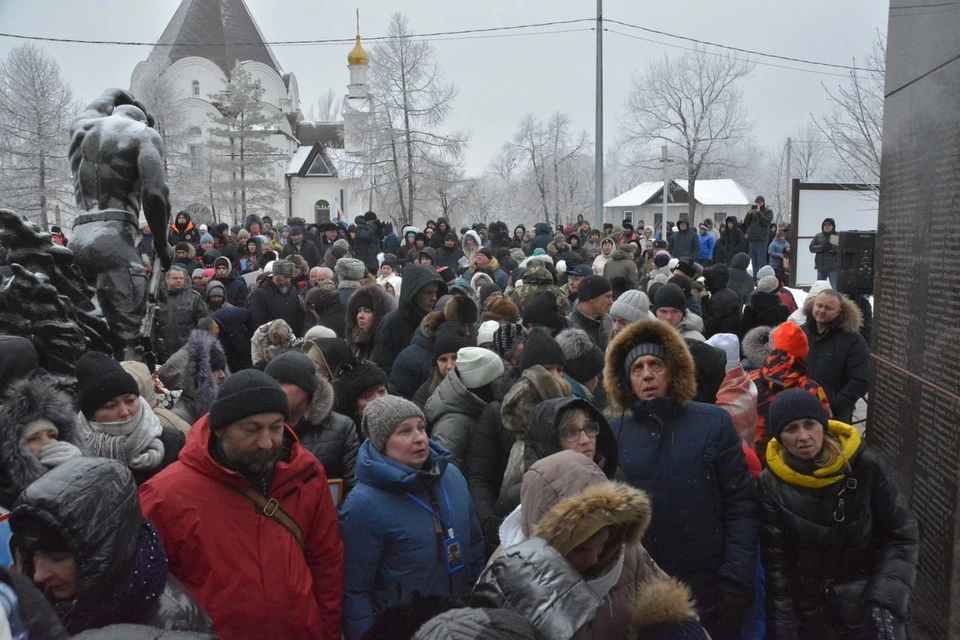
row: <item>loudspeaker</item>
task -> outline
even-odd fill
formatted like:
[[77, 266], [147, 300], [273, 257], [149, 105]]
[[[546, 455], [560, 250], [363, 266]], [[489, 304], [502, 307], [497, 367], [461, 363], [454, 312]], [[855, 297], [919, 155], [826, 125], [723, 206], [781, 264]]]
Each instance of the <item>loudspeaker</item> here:
[[839, 234], [839, 242], [838, 246], [839, 256], [838, 290], [850, 296], [873, 293], [873, 287], [876, 241], [876, 231], [843, 231]]

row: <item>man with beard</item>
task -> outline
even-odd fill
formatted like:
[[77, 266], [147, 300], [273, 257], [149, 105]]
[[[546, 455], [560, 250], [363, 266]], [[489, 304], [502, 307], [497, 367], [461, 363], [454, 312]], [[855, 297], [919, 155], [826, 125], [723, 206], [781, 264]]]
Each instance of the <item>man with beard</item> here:
[[278, 260], [274, 262], [272, 275], [254, 290], [250, 297], [251, 301], [250, 310], [251, 318], [254, 328], [281, 318], [286, 321], [296, 335], [302, 335], [303, 312], [297, 288], [291, 286], [292, 279], [294, 274], [294, 264], [286, 260]]
[[[169, 568], [209, 614], [220, 636], [226, 640], [254, 637], [311, 638], [338, 640], [341, 636], [341, 603], [343, 595], [343, 549], [336, 512], [324, 468], [297, 440], [287, 422], [290, 414], [286, 393], [271, 376], [256, 370], [244, 370], [226, 379], [208, 414], [200, 418], [191, 430], [178, 461], [140, 487], [142, 513], [157, 527], [169, 560]], [[277, 611], [290, 611], [296, 615], [278, 615]]]

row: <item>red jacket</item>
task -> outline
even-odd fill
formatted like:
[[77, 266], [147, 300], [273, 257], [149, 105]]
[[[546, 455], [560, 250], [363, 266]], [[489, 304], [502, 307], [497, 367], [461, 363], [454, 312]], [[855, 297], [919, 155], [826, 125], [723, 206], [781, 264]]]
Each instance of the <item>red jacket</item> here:
[[208, 452], [211, 435], [206, 414], [192, 428], [178, 460], [139, 488], [143, 514], [157, 526], [169, 560], [170, 569], [212, 618], [218, 634], [225, 640], [261, 638], [307, 638], [340, 640], [344, 556], [337, 515], [323, 467], [297, 440], [288, 426], [285, 431], [293, 440], [289, 462], [278, 462], [269, 495], [298, 523], [304, 538], [303, 551], [289, 532], [278, 523], [257, 512], [256, 508], [233, 488], [252, 486], [242, 476], [219, 465]]

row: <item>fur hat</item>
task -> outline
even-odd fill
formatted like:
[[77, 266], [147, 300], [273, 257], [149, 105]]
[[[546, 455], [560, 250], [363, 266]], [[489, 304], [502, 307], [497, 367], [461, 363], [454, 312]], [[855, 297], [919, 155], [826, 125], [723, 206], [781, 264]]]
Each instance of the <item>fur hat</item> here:
[[358, 259], [347, 257], [342, 257], [337, 260], [334, 270], [338, 277], [342, 280], [359, 281], [363, 279], [366, 272], [366, 268], [364, 262]]
[[602, 373], [604, 365], [604, 354], [583, 330], [572, 328], [560, 332], [556, 337], [556, 341], [561, 348], [566, 362], [564, 372], [576, 381], [583, 384], [597, 377]]
[[460, 295], [452, 295], [447, 301], [443, 308], [443, 313], [444, 317], [447, 321], [459, 323], [465, 325], [472, 325], [476, 324], [479, 318], [479, 309], [475, 301], [471, 298]]
[[771, 336], [772, 332], [772, 327], [763, 325], [756, 327], [748, 331], [741, 342], [741, 349], [751, 368], [756, 369], [761, 368], [773, 349]]
[[501, 407], [501, 418], [504, 428], [508, 431], [521, 434], [525, 432], [530, 414], [538, 404], [546, 400], [555, 398], [570, 397], [572, 393], [569, 383], [564, 380], [555, 378], [541, 366], [535, 365], [523, 371], [505, 395]]
[[361, 425], [362, 432], [366, 435], [375, 449], [382, 453], [387, 442], [401, 422], [412, 417], [418, 417], [426, 424], [426, 420], [422, 411], [416, 404], [398, 396], [387, 395], [374, 399], [366, 405], [363, 413]]
[[287, 260], [275, 260], [272, 264], [272, 274], [277, 275], [292, 277], [294, 273], [294, 263]]
[[632, 624], [636, 629], [636, 640], [707, 640], [709, 636], [697, 619], [690, 590], [678, 580], [666, 577], [645, 582], [637, 587]]
[[267, 413], [281, 413], [285, 420], [289, 419], [289, 407], [286, 395], [274, 379], [263, 372], [252, 369], [247, 369], [230, 376], [222, 384], [218, 395], [209, 412], [209, 426], [212, 431], [225, 428], [245, 418], [255, 415]]
[[348, 416], [354, 416], [356, 409], [356, 400], [366, 392], [379, 386], [388, 386], [388, 376], [374, 363], [368, 360], [359, 360], [352, 358], [341, 363], [333, 375], [337, 411]]
[[622, 410], [630, 410], [636, 398], [629, 380], [625, 373], [625, 363], [630, 352], [636, 347], [643, 344], [658, 344], [662, 346], [667, 356], [666, 363], [671, 374], [671, 384], [668, 394], [678, 405], [685, 406], [696, 396], [696, 383], [694, 362], [687, 344], [674, 328], [660, 321], [648, 319], [642, 319], [619, 333], [610, 344], [607, 350], [604, 374], [604, 385], [608, 398], [615, 407]]
[[496, 321], [500, 323], [514, 323], [518, 322], [520, 315], [518, 308], [512, 301], [506, 298], [500, 298], [491, 302], [483, 313], [483, 318]]

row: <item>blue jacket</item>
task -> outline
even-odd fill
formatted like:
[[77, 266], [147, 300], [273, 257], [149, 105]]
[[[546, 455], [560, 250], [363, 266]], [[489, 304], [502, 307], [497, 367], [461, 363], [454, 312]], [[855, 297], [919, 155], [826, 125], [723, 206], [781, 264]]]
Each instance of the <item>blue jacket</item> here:
[[634, 402], [632, 411], [610, 425], [619, 436], [620, 467], [630, 484], [644, 490], [652, 499], [655, 516], [642, 544], [664, 571], [688, 584], [704, 613], [717, 604], [720, 596], [718, 578], [727, 579], [749, 593], [754, 589], [758, 529], [756, 493], [736, 431], [728, 412], [715, 406], [694, 402], [682, 407], [670, 398]]
[[768, 244], [768, 250], [769, 264], [776, 269], [783, 269], [783, 251], [791, 246], [788, 241], [781, 241], [777, 238], [775, 238]]
[[529, 248], [530, 256], [538, 248], [546, 251], [549, 244], [553, 241], [553, 237], [550, 232], [550, 226], [545, 223], [537, 223], [535, 226], [536, 235], [531, 239]]
[[711, 259], [712, 261], [716, 242], [715, 238], [709, 233], [701, 233], [697, 235], [700, 245], [698, 259]]
[[[346, 640], [358, 640], [372, 626], [378, 617], [414, 593], [464, 598], [468, 597], [484, 566], [484, 540], [465, 479], [457, 468], [449, 463], [451, 455], [437, 443], [430, 441], [429, 471], [415, 470], [389, 458], [375, 449], [368, 439], [360, 448], [355, 469], [357, 484], [348, 496], [341, 512], [341, 530], [345, 551], [343, 630]], [[464, 568], [449, 576], [442, 558], [444, 550], [435, 528], [435, 518], [413, 500], [410, 494], [436, 509], [461, 539]], [[449, 499], [449, 511], [444, 496], [444, 488]]]

